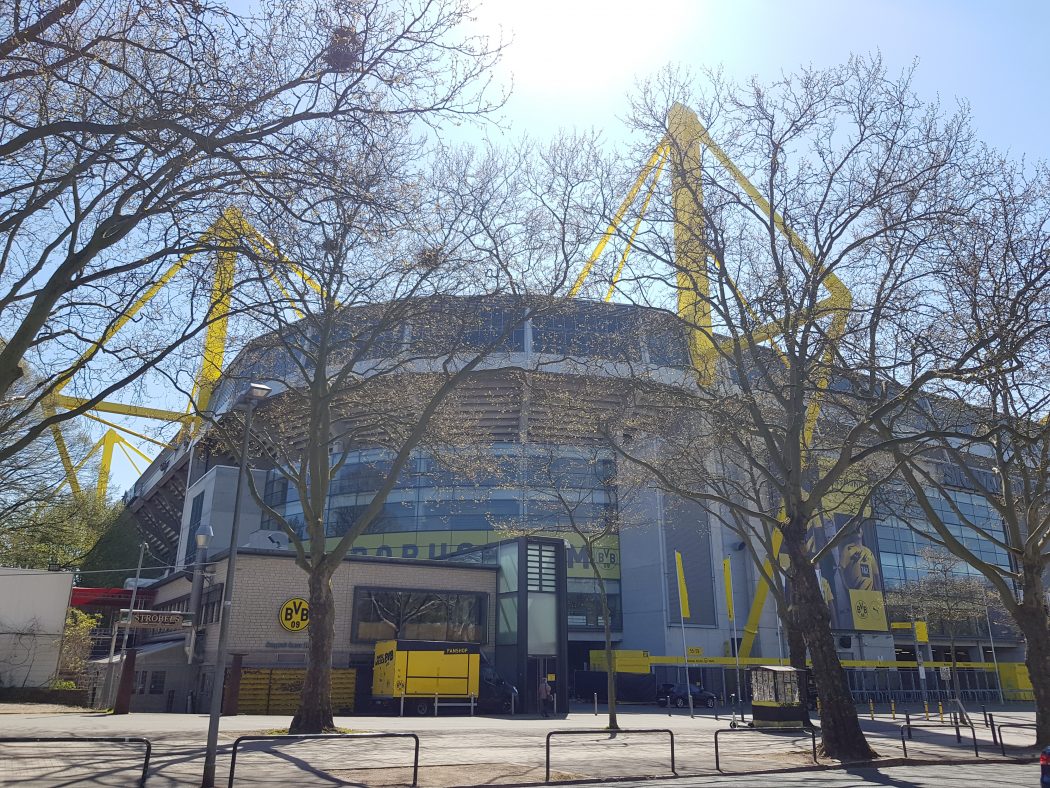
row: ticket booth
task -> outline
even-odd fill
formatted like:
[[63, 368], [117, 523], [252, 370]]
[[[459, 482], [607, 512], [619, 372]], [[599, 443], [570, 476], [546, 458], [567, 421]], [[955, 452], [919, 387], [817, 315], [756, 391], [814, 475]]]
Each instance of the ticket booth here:
[[811, 725], [808, 713], [807, 684], [808, 671], [785, 666], [756, 666], [751, 669], [752, 707], [753, 727], [798, 727]]

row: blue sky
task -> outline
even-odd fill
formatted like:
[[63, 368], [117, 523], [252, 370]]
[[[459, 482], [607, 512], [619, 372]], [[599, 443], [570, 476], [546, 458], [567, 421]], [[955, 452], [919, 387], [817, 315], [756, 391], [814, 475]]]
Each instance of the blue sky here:
[[[1050, 158], [1046, 133], [1050, 112], [1050, 78], [1045, 42], [1050, 26], [1050, 2], [975, 2], [872, 0], [866, 2], [729, 0], [485, 0], [477, 8], [475, 28], [510, 42], [496, 77], [514, 90], [502, 114], [504, 132], [488, 127], [488, 135], [544, 139], [562, 128], [599, 129], [610, 141], [623, 137], [627, 94], [637, 79], [653, 74], [669, 62], [698, 68], [722, 66], [729, 77], [743, 81], [753, 75], [768, 81], [801, 65], [828, 66], [845, 62], [852, 53], [881, 53], [886, 65], [894, 72], [918, 60], [915, 89], [927, 101], [938, 97], [950, 109], [959, 98], [970, 102], [975, 127], [985, 142], [1031, 159]], [[127, 489], [138, 476], [118, 454], [114, 462], [111, 492]], [[457, 138], [476, 137], [476, 129], [451, 132]]]
[[698, 68], [722, 66], [729, 77], [743, 81], [754, 74], [765, 81], [803, 65], [828, 66], [845, 62], [852, 53], [880, 53], [891, 71], [919, 62], [915, 88], [924, 99], [939, 98], [949, 108], [958, 99], [969, 100], [978, 134], [988, 143], [1031, 158], [1050, 158], [1045, 131], [1050, 114], [1050, 78], [1046, 42], [1050, 24], [1050, 2], [899, 0], [773, 2], [767, 0], [484, 0], [478, 9], [476, 27], [485, 32], [502, 31], [511, 42], [498, 72], [507, 83], [513, 78], [514, 92], [503, 114], [512, 134], [526, 132], [541, 139], [561, 127], [598, 128], [611, 138], [619, 137], [627, 104], [625, 97], [636, 79], [653, 73], [669, 62]]

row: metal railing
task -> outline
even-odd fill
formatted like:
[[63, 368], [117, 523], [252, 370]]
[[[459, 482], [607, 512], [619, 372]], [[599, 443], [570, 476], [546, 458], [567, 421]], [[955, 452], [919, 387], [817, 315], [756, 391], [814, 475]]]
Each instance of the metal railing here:
[[559, 736], [605, 734], [611, 738], [623, 734], [667, 734], [670, 739], [670, 751], [671, 773], [677, 776], [675, 757], [674, 733], [669, 729], [624, 729], [612, 730], [605, 728], [597, 729], [552, 730], [546, 735], [545, 783], [550, 783], [551, 745], [552, 736]]
[[1000, 747], [1001, 753], [1005, 758], [1006, 755], [1006, 746], [1002, 737], [1002, 730], [1005, 728], [1019, 728], [1037, 730], [1038, 726], [1034, 724], [1010, 723], [1004, 723], [997, 726], [993, 726], [993, 733], [997, 733], [997, 739]]
[[954, 730], [957, 743], [962, 743], [961, 728], [970, 728], [975, 756], [980, 758], [975, 729], [972, 723], [963, 723], [956, 716], [953, 722], [943, 723], [913, 723], [908, 720], [901, 726], [900, 733], [903, 755], [907, 759], [907, 752], [906, 735], [908, 740], [912, 739], [912, 729], [949, 728]]
[[147, 779], [152, 748], [150, 740], [142, 737], [84, 737], [69, 736], [65, 737], [0, 737], [0, 744], [17, 743], [64, 743], [77, 742], [136, 744], [145, 744], [145, 751], [139, 785], [144, 786]]
[[811, 739], [811, 754], [814, 764], [818, 763], [817, 756], [815, 727], [802, 727], [778, 727], [760, 728], [740, 727], [721, 729], [716, 730], [714, 736], [715, 762], [716, 770], [722, 772], [720, 765], [720, 753], [718, 739], [720, 733], [750, 733], [771, 734], [784, 732], [788, 733], [795, 732], [807, 732]]
[[412, 779], [411, 786], [416, 787], [418, 781], [419, 749], [420, 745], [418, 736], [413, 733], [364, 733], [352, 734], [316, 734], [288, 735], [248, 735], [237, 738], [233, 743], [228, 784], [229, 788], [233, 788], [234, 784], [238, 749], [243, 742], [256, 741], [281, 742], [289, 743], [308, 740], [355, 739], [406, 738], [414, 739], [414, 749]]

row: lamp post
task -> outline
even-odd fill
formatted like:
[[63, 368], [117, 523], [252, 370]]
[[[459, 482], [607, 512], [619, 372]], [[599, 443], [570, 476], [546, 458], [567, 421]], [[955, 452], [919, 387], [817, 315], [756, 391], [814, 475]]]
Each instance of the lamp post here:
[[244, 431], [236, 489], [227, 560], [226, 578], [224, 583], [214, 677], [213, 676], [209, 724], [202, 784], [202, 788], [214, 788], [218, 732], [225, 679], [225, 672], [235, 575], [242, 490], [247, 470], [247, 461], [252, 417], [255, 407], [271, 393], [270, 387], [257, 383], [251, 383], [232, 406], [245, 409]]
[[194, 659], [196, 636], [197, 632], [203, 625], [201, 613], [201, 601], [203, 589], [204, 567], [207, 561], [207, 549], [214, 535], [213, 529], [209, 525], [201, 524], [195, 532], [196, 551], [188, 612], [193, 616], [192, 623], [188, 662], [192, 663]]

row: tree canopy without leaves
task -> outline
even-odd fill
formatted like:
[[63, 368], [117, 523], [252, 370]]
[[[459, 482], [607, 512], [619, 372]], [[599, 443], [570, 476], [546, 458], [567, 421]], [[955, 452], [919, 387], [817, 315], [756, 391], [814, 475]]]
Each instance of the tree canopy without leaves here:
[[[83, 400], [33, 419], [0, 448], [0, 461], [23, 451], [51, 425], [72, 417], [119, 391], [184, 348], [187, 356], [198, 355], [201, 330], [221, 317], [211, 302], [212, 276], [202, 259], [218, 249], [243, 246], [237, 239], [200, 238], [229, 206], [245, 208], [293, 194], [317, 174], [305, 171], [321, 127], [334, 127], [350, 138], [380, 147], [403, 136], [408, 126], [476, 115], [502, 100], [486, 98], [487, 72], [499, 49], [458, 29], [470, 11], [460, 0], [301, 1], [258, 5], [252, 12], [195, 0], [34, 0], [0, 5], [0, 182], [0, 331], [7, 342], [0, 349], [0, 402], [22, 378], [27, 360], [40, 373], [12, 418], [22, 421], [61, 388]], [[151, 304], [128, 323], [123, 316], [128, 306], [164, 281], [173, 264], [189, 253], [199, 253]], [[219, 295], [233, 284], [219, 281]]]
[[[654, 194], [617, 289], [623, 297], [675, 313], [691, 354], [683, 361], [699, 373], [690, 381], [671, 381], [664, 372], [642, 370], [635, 376], [638, 404], [622, 424], [610, 425], [609, 436], [635, 435], [635, 446], [616, 440], [622, 452], [647, 466], [667, 488], [703, 504], [713, 516], [742, 535], [791, 627], [801, 627], [822, 701], [824, 751], [836, 758], [870, 757], [838, 657], [816, 565], [831, 549], [858, 535], [876, 485], [894, 471], [887, 442], [874, 425], [890, 390], [898, 403], [911, 401], [936, 374], [960, 374], [981, 365], [975, 349], [958, 344], [952, 358], [938, 348], [939, 325], [946, 306], [926, 283], [944, 264], [943, 251], [957, 226], [966, 222], [976, 201], [976, 186], [992, 168], [974, 139], [965, 111], [948, 113], [915, 97], [909, 72], [891, 76], [878, 59], [854, 58], [839, 68], [803, 70], [769, 84], [733, 85], [714, 73], [702, 81], [672, 70], [643, 86], [636, 98], [634, 124], [646, 139], [667, 139], [666, 164], [674, 189]], [[695, 108], [708, 136], [682, 107]], [[756, 619], [745, 626], [745, 645], [751, 643]], [[652, 437], [659, 445], [655, 452], [639, 451]]]

